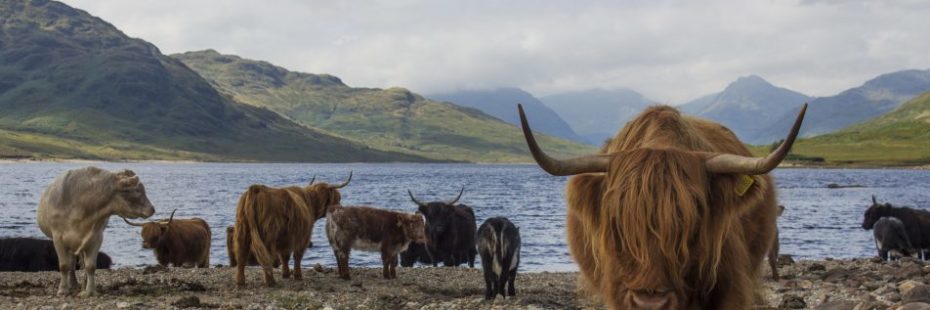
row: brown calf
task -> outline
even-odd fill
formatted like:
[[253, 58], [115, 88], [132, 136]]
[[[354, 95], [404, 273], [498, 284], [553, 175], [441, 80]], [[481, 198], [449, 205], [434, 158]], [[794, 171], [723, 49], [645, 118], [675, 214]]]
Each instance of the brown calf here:
[[140, 224], [131, 222], [123, 218], [129, 225], [142, 227], [143, 249], [153, 249], [159, 265], [167, 266], [170, 264], [176, 267], [191, 267], [208, 268], [211, 239], [211, 232], [208, 224], [200, 218], [183, 219], [173, 220], [174, 210], [168, 220], [152, 221]]
[[337, 260], [339, 276], [344, 279], [350, 279], [348, 264], [349, 255], [351, 249], [367, 251], [380, 251], [383, 264], [383, 277], [387, 279], [396, 278], [397, 255], [408, 247], [411, 241], [418, 243], [426, 243], [425, 222], [421, 215], [404, 213], [361, 206], [346, 207], [335, 205], [330, 207], [327, 216], [326, 230], [328, 239]]
[[[338, 189], [346, 186], [351, 180], [352, 173], [343, 184], [333, 186], [325, 183], [311, 184], [305, 187], [294, 186], [285, 188], [273, 188], [261, 185], [253, 185], [241, 196], [237, 207], [234, 252], [237, 262], [248, 262], [249, 255], [254, 255], [257, 261], [264, 268], [265, 282], [269, 286], [275, 284], [272, 270], [275, 259], [282, 258], [282, 276], [287, 279], [290, 275], [286, 258], [293, 253], [294, 263], [294, 279], [302, 279], [301, 262], [304, 252], [310, 243], [310, 239], [314, 223], [326, 215], [327, 206], [340, 203], [341, 197]], [[236, 285], [245, 285], [245, 264], [237, 264], [235, 279]]]

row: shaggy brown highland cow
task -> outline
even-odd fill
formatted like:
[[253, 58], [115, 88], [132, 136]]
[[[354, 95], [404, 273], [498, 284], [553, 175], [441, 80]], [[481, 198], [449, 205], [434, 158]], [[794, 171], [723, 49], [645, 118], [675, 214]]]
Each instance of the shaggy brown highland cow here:
[[[341, 195], [338, 190], [348, 185], [352, 176], [351, 171], [348, 178], [344, 183], [335, 186], [324, 183], [313, 184], [313, 180], [305, 187], [294, 186], [283, 188], [273, 188], [262, 185], [253, 185], [241, 196], [237, 207], [236, 222], [234, 229], [236, 262], [247, 262], [252, 254], [264, 270], [265, 283], [270, 286], [275, 283], [272, 269], [276, 259], [281, 258], [282, 277], [287, 278], [291, 275], [288, 266], [288, 257], [293, 253], [294, 262], [294, 279], [302, 279], [301, 263], [303, 255], [309, 244], [314, 223], [325, 216], [328, 206], [341, 203]], [[245, 281], [244, 269], [247, 263], [238, 263], [236, 267], [235, 281], [237, 285], [244, 285]]]
[[773, 239], [778, 210], [774, 183], [767, 174], [784, 159], [796, 137], [806, 109], [805, 104], [784, 143], [767, 157], [755, 159], [731, 131], [717, 123], [683, 116], [674, 108], [667, 106], [650, 107], [626, 125], [599, 154], [566, 160], [556, 160], [545, 154], [536, 143], [521, 106], [519, 110], [525, 137], [536, 162], [552, 175], [575, 175], [567, 182], [567, 236], [572, 256], [579, 266], [583, 283], [612, 309], [749, 309], [753, 303], [756, 282], [760, 277], [760, 267]]

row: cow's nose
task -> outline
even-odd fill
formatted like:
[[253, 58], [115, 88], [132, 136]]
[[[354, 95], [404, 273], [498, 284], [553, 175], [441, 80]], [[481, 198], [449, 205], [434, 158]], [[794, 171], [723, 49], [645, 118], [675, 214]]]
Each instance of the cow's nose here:
[[634, 306], [638, 309], [664, 309], [668, 306], [671, 295], [669, 292], [643, 291], [636, 291], [632, 293]]

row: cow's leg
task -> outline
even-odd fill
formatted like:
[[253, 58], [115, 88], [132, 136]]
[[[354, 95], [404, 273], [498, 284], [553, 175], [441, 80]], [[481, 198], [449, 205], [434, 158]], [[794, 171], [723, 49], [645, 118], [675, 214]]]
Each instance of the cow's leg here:
[[308, 247], [299, 247], [293, 252], [294, 264], [293, 268], [294, 270], [293, 274], [295, 280], [302, 280], [302, 267], [301, 267], [303, 255], [307, 248]]
[[350, 249], [348, 248], [343, 249], [337, 246], [333, 247], [335, 258], [336, 256], [339, 277], [343, 279], [347, 280], [351, 279], [349, 271], [348, 262], [350, 251]]
[[96, 294], [95, 274], [97, 257], [98, 255], [98, 249], [95, 249], [91, 251], [85, 251], [83, 262], [83, 266], [85, 274], [84, 281], [84, 290], [78, 295], [81, 297], [86, 297], [95, 296]]
[[383, 247], [381, 250], [381, 256], [383, 268], [382, 270], [382, 274], [384, 279], [390, 279], [390, 258], [385, 249]]
[[516, 269], [509, 271], [508, 284], [508, 295], [512, 297], [515, 296], [515, 284], [514, 284], [517, 271]]
[[249, 261], [249, 255], [250, 253], [248, 241], [235, 245], [235, 252], [237, 264], [236, 263], [235, 283], [239, 286], [245, 285], [245, 276], [244, 272], [245, 268]]
[[881, 249], [879, 249], [879, 257], [883, 258], [881, 260], [890, 261], [891, 259], [889, 255], [889, 252]]
[[57, 293], [60, 296], [66, 295], [77, 285], [76, 280], [73, 278], [74, 274], [74, 263], [75, 259], [73, 253], [65, 249], [63, 241], [59, 238], [53, 238], [53, 244], [58, 257], [61, 280], [59, 285], [59, 289]]
[[389, 274], [392, 279], [396, 279], [397, 278], [396, 273], [396, 267], [398, 264], [397, 254], [390, 256], [390, 260], [389, 264], [390, 270]]
[[289, 261], [290, 252], [284, 252], [277, 258], [281, 261], [282, 277], [286, 279], [286, 278], [290, 278], [291, 273], [288, 265]]

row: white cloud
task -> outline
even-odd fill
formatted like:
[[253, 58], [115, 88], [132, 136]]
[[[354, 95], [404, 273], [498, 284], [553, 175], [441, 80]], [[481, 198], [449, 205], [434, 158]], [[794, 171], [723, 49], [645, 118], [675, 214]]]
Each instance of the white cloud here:
[[291, 0], [261, 1], [229, 0], [217, 1], [145, 0], [66, 0], [68, 4], [105, 19], [128, 34], [152, 42], [167, 54], [211, 48], [218, 51], [271, 62], [296, 71], [335, 74], [352, 86], [377, 87], [404, 86], [423, 93], [517, 85], [538, 95], [600, 87], [635, 89], [658, 101], [677, 104], [721, 89], [741, 75], [758, 74], [774, 84], [817, 96], [831, 95], [883, 73], [905, 69], [930, 67], [930, 30], [923, 21], [930, 11], [925, 1], [843, 1], [839, 0], [759, 1], [720, 0], [708, 1], [418, 1], [313, 1]]

